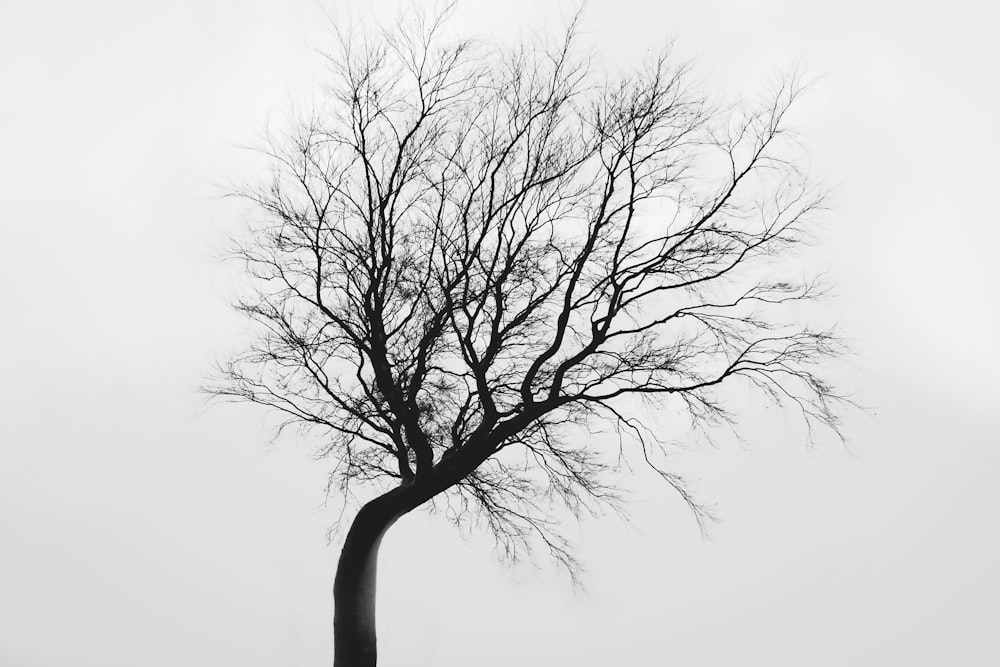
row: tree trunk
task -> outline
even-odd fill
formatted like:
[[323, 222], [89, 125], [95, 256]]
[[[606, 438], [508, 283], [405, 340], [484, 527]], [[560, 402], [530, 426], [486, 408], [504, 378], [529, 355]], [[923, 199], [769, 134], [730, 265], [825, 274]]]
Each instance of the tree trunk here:
[[348, 531], [339, 561], [334, 584], [334, 667], [375, 667], [377, 658], [376, 641], [376, 576], [378, 549], [386, 530], [401, 516], [411, 509], [403, 503], [396, 492], [390, 492], [371, 501], [361, 508]]

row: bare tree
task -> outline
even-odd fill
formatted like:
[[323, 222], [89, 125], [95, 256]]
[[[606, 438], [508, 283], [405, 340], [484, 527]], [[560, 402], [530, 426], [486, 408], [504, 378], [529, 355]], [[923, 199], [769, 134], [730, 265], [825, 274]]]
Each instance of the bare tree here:
[[[268, 406], [320, 435], [323, 455], [333, 463], [332, 486], [344, 495], [367, 494], [346, 534], [335, 581], [335, 666], [375, 665], [375, 576], [379, 542], [396, 519], [423, 505], [441, 507], [455, 522], [482, 521], [508, 556], [540, 543], [572, 571], [576, 564], [553, 522], [553, 505], [578, 513], [617, 505], [614, 472], [632, 456], [650, 464], [701, 514], [678, 477], [655, 457], [662, 444], [645, 422], [642, 404], [677, 405], [699, 426], [732, 420], [719, 387], [742, 381], [800, 412], [807, 423], [837, 429], [837, 395], [817, 373], [817, 363], [838, 350], [832, 333], [798, 325], [793, 305], [818, 295], [816, 281], [798, 279], [784, 259], [807, 235], [823, 196], [788, 156], [784, 119], [799, 89], [788, 81], [756, 108], [715, 109], [690, 85], [687, 70], [664, 53], [625, 76], [606, 75], [577, 52], [575, 21], [562, 39], [507, 48], [447, 38], [440, 17], [410, 20], [377, 35], [340, 34], [339, 50], [329, 56], [335, 77], [322, 106], [267, 150], [275, 168], [270, 182], [240, 191], [261, 214], [239, 250], [255, 289], [238, 307], [262, 327], [255, 345], [226, 365], [212, 393]], [[568, 437], [580, 427], [604, 424], [619, 437]]]

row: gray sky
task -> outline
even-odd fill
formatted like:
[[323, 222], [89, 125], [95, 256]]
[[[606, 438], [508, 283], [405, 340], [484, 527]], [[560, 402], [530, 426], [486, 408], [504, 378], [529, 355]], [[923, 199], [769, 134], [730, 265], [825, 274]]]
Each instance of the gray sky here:
[[[995, 420], [999, 364], [987, 342], [996, 338], [995, 255], [1000, 235], [991, 196], [998, 174], [997, 11], [988, 3], [861, 2], [675, 2], [591, 0], [585, 27], [611, 60], [626, 62], [673, 36], [680, 55], [697, 58], [699, 75], [721, 92], [752, 92], [797, 61], [820, 78], [798, 114], [817, 171], [839, 186], [823, 257], [841, 293], [831, 306], [860, 353], [849, 381], [878, 416], [852, 420], [850, 452], [836, 445], [807, 452], [799, 424], [779, 417], [747, 420], [751, 445], [685, 453], [677, 462], [725, 519], [704, 542], [681, 501], [645, 475], [635, 481], [633, 522], [589, 521], [576, 533], [587, 588], [576, 593], [556, 568], [499, 567], [485, 539], [464, 540], [445, 524], [419, 513], [399, 522], [384, 542], [380, 578], [381, 665], [629, 664], [698, 666], [994, 665], [1000, 658], [993, 632], [998, 624], [1000, 451]], [[321, 507], [324, 465], [310, 461], [307, 444], [269, 447], [262, 415], [239, 406], [204, 410], [194, 389], [246, 328], [227, 308], [235, 268], [218, 263], [227, 235], [239, 227], [239, 209], [214, 197], [222, 183], [257, 167], [236, 145], [249, 142], [269, 115], [285, 110], [322, 72], [313, 52], [327, 41], [326, 20], [314, 0], [145, 3], [5, 1], [0, 7], [0, 351], [0, 665], [15, 667], [301, 666], [330, 664], [331, 581], [337, 553], [324, 536], [336, 513]], [[560, 4], [465, 0], [455, 26], [480, 34], [559, 26]]]

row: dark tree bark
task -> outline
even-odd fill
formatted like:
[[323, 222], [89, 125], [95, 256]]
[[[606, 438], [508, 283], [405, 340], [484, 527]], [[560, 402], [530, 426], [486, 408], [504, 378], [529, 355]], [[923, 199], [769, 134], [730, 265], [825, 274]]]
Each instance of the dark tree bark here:
[[347, 534], [338, 564], [334, 587], [334, 667], [374, 667], [377, 661], [376, 640], [376, 585], [378, 552], [384, 534], [393, 523], [409, 510], [396, 489], [367, 503], [358, 513]]

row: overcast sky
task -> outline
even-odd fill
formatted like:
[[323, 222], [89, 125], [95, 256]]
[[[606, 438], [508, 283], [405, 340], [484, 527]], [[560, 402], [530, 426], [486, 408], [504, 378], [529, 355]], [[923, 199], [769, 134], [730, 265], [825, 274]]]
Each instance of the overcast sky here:
[[[590, 521], [574, 534], [586, 572], [580, 592], [554, 566], [503, 568], [485, 539], [463, 539], [442, 522], [418, 512], [396, 524], [383, 545], [379, 600], [381, 666], [578, 665], [792, 666], [998, 664], [999, 577], [1000, 439], [997, 434], [997, 259], [1000, 235], [993, 192], [998, 181], [997, 12], [990, 3], [592, 0], [584, 27], [609, 60], [626, 63], [670, 38], [712, 89], [729, 94], [753, 91], [799, 61], [818, 80], [798, 114], [816, 171], [838, 186], [822, 258], [841, 294], [830, 306], [856, 346], [854, 369], [843, 375], [876, 416], [850, 420], [850, 450], [832, 444], [809, 452], [794, 419], [748, 419], [749, 446], [688, 453], [677, 462], [724, 518], [706, 542], [678, 497], [644, 475], [633, 486], [633, 521]], [[313, 666], [330, 664], [334, 548], [325, 539], [337, 513], [323, 507], [324, 463], [311, 461], [309, 443], [268, 446], [265, 419], [254, 409], [224, 406], [205, 410], [195, 389], [246, 328], [227, 306], [236, 269], [217, 260], [241, 222], [238, 208], [217, 198], [221, 185], [260, 167], [239, 148], [323, 73], [314, 51], [328, 43], [328, 22], [315, 0], [179, 0], [167, 3], [4, 0], [0, 6], [0, 631], [0, 665], [7, 667]], [[464, 0], [455, 28], [486, 36], [557, 27], [569, 4]], [[386, 1], [376, 11], [388, 16], [397, 5]]]

